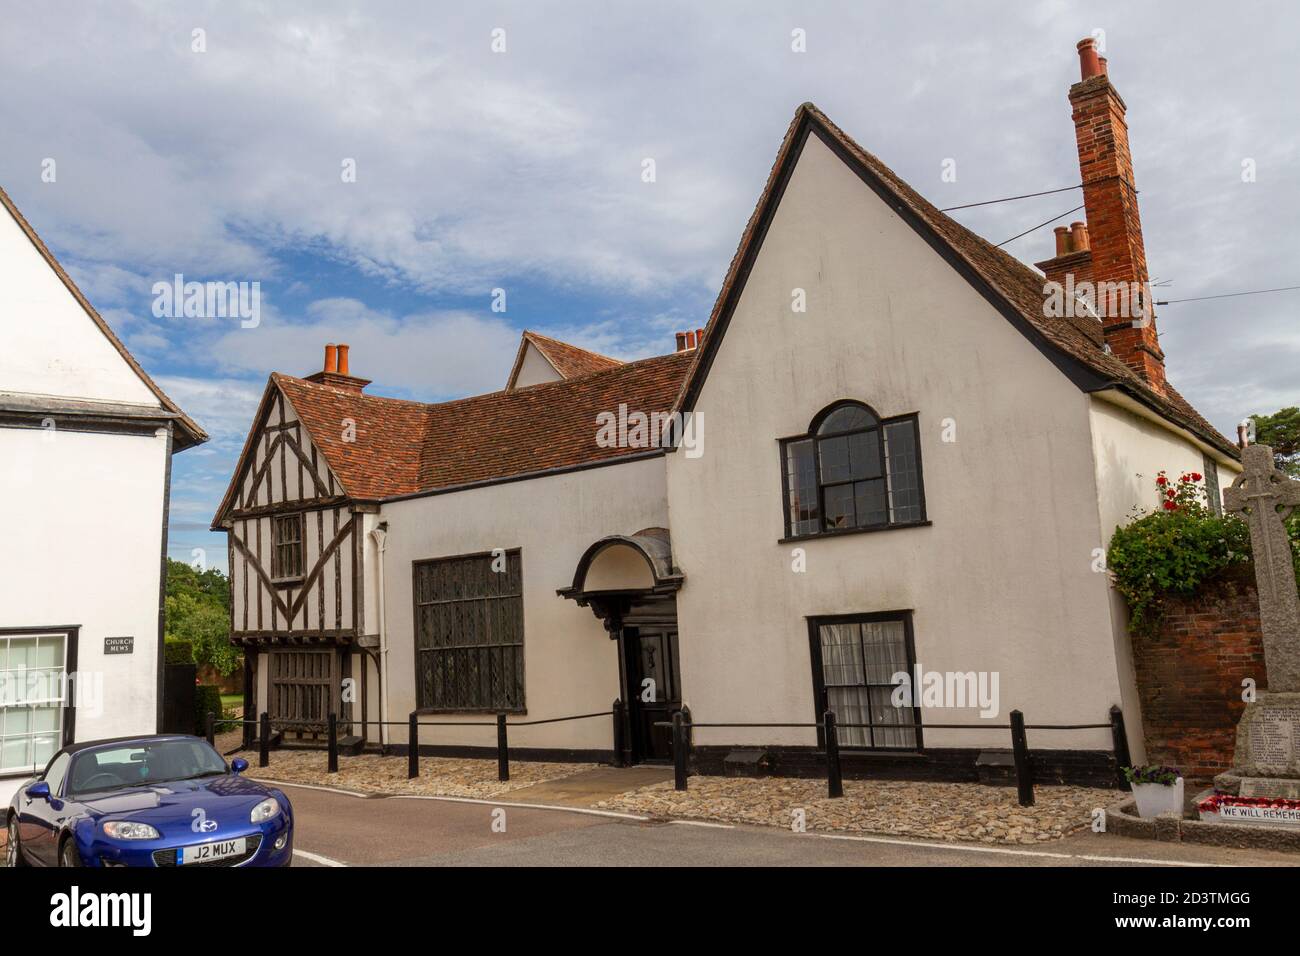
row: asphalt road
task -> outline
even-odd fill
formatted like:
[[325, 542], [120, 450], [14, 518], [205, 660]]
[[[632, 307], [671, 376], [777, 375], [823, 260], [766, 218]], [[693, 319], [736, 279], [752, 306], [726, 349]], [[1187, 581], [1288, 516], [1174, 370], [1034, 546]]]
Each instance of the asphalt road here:
[[1044, 847], [1020, 849], [958, 845], [952, 846], [888, 838], [799, 834], [773, 828], [689, 824], [502, 803], [392, 797], [364, 798], [316, 789], [285, 786], [296, 812], [295, 866], [945, 866], [993, 866], [1300, 865], [1300, 857], [1287, 854], [1236, 851], [1202, 846], [1158, 843], [1087, 833]]

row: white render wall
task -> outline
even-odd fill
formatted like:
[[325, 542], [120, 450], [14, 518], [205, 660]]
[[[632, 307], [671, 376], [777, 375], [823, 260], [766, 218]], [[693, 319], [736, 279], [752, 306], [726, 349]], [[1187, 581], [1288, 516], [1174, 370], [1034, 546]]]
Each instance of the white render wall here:
[[[1130, 521], [1136, 507], [1151, 513], [1159, 508], [1155, 482], [1158, 473], [1163, 469], [1174, 482], [1182, 472], [1204, 472], [1203, 451], [1190, 440], [1099, 395], [1091, 402], [1090, 413], [1098, 487], [1098, 504], [1105, 545], [1117, 527]], [[1220, 489], [1228, 488], [1241, 469], [1238, 463], [1224, 459], [1217, 462]]]
[[[1154, 479], [1163, 469], [1173, 482], [1184, 472], [1204, 472], [1203, 450], [1187, 438], [1119, 403], [1121, 398], [1104, 392], [1091, 400], [1090, 413], [1103, 547], [1107, 547], [1116, 528], [1132, 521], [1139, 510], [1148, 514], [1160, 508]], [[1136, 715], [1140, 711], [1131, 642], [1127, 631], [1128, 609], [1122, 597], [1112, 588], [1109, 592], [1111, 624], [1122, 687], [1131, 755], [1135, 761], [1145, 761], [1144, 733]], [[1216, 454], [1220, 494], [1241, 471], [1239, 464]]]
[[[559, 597], [555, 590], [570, 586], [580, 557], [594, 541], [611, 534], [629, 534], [668, 523], [663, 459], [654, 458], [441, 495], [385, 503], [377, 520], [388, 522], [385, 568], [386, 623], [388, 644], [389, 720], [403, 721], [415, 706], [412, 567], [413, 561], [519, 547], [521, 552], [524, 616], [526, 719], [533, 720], [608, 710], [619, 693], [618, 649], [591, 610]], [[510, 746], [603, 750], [612, 748], [612, 719], [604, 717], [511, 730]], [[456, 731], [451, 728], [422, 729], [421, 743], [495, 746], [495, 729], [486, 727]], [[438, 716], [428, 720], [491, 721], [490, 715]], [[406, 727], [390, 727], [390, 742], [404, 744]]]
[[8, 212], [0, 207], [0, 264], [3, 268], [3, 279], [0, 283], [0, 391], [113, 402], [159, 406], [158, 400], [93, 322]]
[[[678, 597], [683, 691], [697, 721], [810, 722], [814, 708], [807, 616], [913, 609], [917, 662], [928, 671], [998, 671], [1002, 714], [1019, 707], [1030, 723], [1101, 723], [1120, 696], [1105, 577], [1089, 567], [1100, 536], [1089, 424], [1089, 400], [818, 140], [811, 137], [778, 209], [696, 406], [707, 424], [703, 456], [670, 455], [667, 468], [673, 552], [687, 580]], [[861, 399], [886, 418], [918, 411], [928, 526], [803, 541], [807, 573], [793, 572], [795, 544], [784, 543], [780, 438], [804, 433], [815, 413], [838, 399]], [[697, 731], [698, 743], [814, 743], [811, 731]], [[1006, 731], [930, 731], [925, 747], [1010, 746]], [[1032, 747], [1110, 749], [1108, 731], [1031, 733]], [[974, 723], [974, 709], [925, 710], [926, 722]], [[806, 289], [807, 313], [792, 313], [792, 289]], [[956, 426], [956, 442], [941, 441], [946, 418]]]
[[[156, 436], [132, 436], [0, 428], [0, 495], [7, 503], [0, 559], [0, 627], [81, 625], [77, 671], [102, 678], [102, 713], [97, 715], [84, 699], [76, 713], [76, 740], [156, 732], [157, 640], [162, 513], [167, 446], [164, 430]], [[134, 636], [134, 653], [104, 656], [104, 637]]]
[[515, 382], [516, 388], [522, 388], [537, 384], [563, 380], [555, 368], [538, 350], [532, 343], [528, 343], [525, 348], [524, 358]]

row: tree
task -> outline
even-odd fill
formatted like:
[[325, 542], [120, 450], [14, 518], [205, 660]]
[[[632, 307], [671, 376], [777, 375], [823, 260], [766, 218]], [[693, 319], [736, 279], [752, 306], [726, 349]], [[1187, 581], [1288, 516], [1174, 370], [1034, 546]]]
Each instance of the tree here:
[[195, 661], [199, 665], [210, 664], [225, 676], [234, 671], [242, 659], [241, 651], [230, 643], [229, 610], [229, 580], [219, 569], [209, 568], [201, 571], [187, 564], [169, 559], [166, 592], [166, 638], [192, 641]]
[[1263, 415], [1255, 414], [1250, 416], [1255, 425], [1257, 443], [1270, 445], [1273, 449], [1277, 467], [1294, 478], [1300, 478], [1300, 408], [1291, 405], [1271, 415]]

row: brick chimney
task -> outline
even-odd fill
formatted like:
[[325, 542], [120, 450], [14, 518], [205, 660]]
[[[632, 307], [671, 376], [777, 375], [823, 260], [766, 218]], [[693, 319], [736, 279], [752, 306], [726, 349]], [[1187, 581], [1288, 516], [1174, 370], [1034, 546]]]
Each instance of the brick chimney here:
[[349, 375], [349, 345], [329, 343], [325, 347], [323, 369], [306, 377], [307, 381], [347, 390], [360, 394], [372, 381]]
[[[1092, 37], [1077, 43], [1082, 79], [1070, 88], [1086, 215], [1083, 235], [1088, 251], [1086, 267], [1075, 272], [1075, 285], [1087, 280], [1096, 284], [1094, 302], [1102, 321], [1105, 340], [1112, 353], [1142, 377], [1156, 392], [1165, 392], [1164, 356], [1158, 341], [1125, 116], [1127, 107], [1109, 80], [1105, 59], [1098, 56]], [[1077, 256], [1078, 227], [1076, 223], [1071, 232], [1071, 254]], [[1058, 240], [1058, 256], [1041, 267], [1062, 265]]]

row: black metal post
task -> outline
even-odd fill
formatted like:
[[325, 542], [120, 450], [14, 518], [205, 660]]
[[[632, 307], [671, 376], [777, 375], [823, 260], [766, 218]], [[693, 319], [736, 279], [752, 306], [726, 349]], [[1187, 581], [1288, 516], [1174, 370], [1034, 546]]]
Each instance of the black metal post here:
[[328, 742], [327, 773], [338, 773], [338, 756], [337, 715], [329, 712], [327, 723]]
[[260, 716], [259, 753], [259, 768], [266, 768], [269, 764], [270, 722], [269, 717], [269, 713], [263, 711]]
[[674, 764], [674, 782], [676, 791], [688, 791], [688, 772], [685, 721], [685, 715], [679, 710], [672, 715], [672, 752]]
[[1019, 806], [1034, 806], [1033, 780], [1023, 712], [1014, 709], [1010, 714], [1010, 723], [1014, 761], [1016, 773]]
[[213, 712], [207, 712], [205, 720], [205, 734], [207, 743], [212, 747], [214, 744], [215, 730], [214, 726], [215, 722], [215, 716]]
[[416, 779], [419, 775], [419, 759], [418, 752], [419, 746], [418, 733], [418, 716], [416, 712], [411, 712], [409, 716], [408, 729], [408, 779]]
[[827, 771], [828, 795], [831, 799], [843, 797], [843, 786], [836, 718], [834, 712], [828, 709], [823, 715]]
[[624, 705], [621, 698], [615, 698], [612, 707], [613, 731], [613, 765], [617, 767], [625, 767], [623, 738], [624, 734]]
[[1128, 791], [1132, 789], [1124, 773], [1124, 767], [1131, 767], [1131, 760], [1123, 714], [1119, 706], [1113, 705], [1109, 712], [1118, 785], [1121, 790]]
[[497, 741], [498, 775], [499, 781], [509, 781], [509, 765], [507, 731], [507, 715], [503, 713], [497, 713]]

